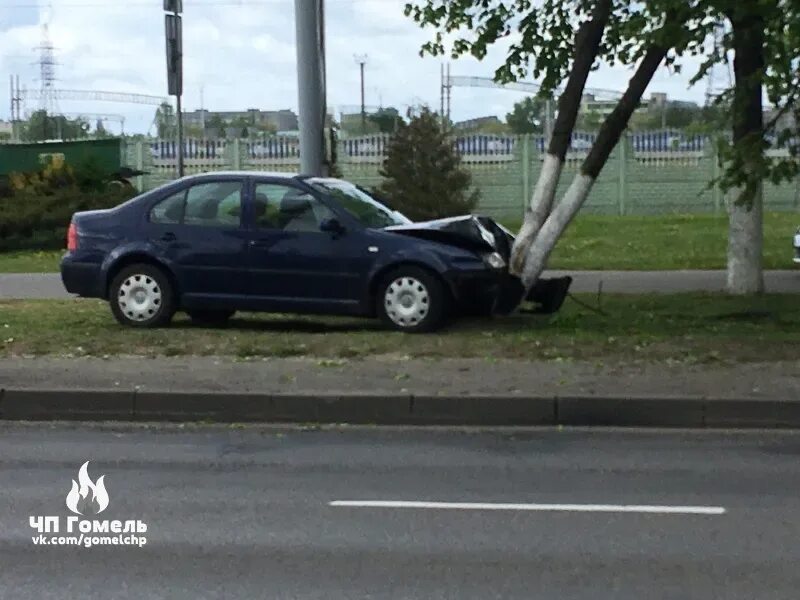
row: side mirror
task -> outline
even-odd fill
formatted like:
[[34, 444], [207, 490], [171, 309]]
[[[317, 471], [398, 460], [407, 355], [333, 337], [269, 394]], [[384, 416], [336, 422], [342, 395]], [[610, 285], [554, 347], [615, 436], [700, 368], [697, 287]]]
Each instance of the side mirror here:
[[322, 220], [319, 227], [322, 232], [327, 232], [336, 235], [343, 233], [345, 230], [344, 226], [339, 222], [337, 218], [333, 217], [329, 217]]

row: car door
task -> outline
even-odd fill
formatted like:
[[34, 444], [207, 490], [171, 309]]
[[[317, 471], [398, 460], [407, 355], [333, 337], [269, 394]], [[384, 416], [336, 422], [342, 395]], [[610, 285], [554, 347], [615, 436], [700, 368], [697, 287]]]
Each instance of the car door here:
[[154, 205], [150, 210], [146, 227], [149, 240], [158, 250], [163, 259], [173, 267], [184, 304], [190, 306], [214, 304], [243, 295], [247, 286], [247, 236], [242, 223], [242, 214], [245, 178], [225, 178], [221, 179], [206, 179], [180, 189]]
[[360, 287], [367, 275], [367, 263], [363, 260], [368, 251], [363, 230], [354, 228], [333, 232], [320, 230], [321, 223], [338, 217], [332, 208], [307, 191], [284, 181], [255, 180], [250, 213], [252, 219], [248, 252], [251, 296], [264, 302], [268, 308], [350, 313], [358, 311]]

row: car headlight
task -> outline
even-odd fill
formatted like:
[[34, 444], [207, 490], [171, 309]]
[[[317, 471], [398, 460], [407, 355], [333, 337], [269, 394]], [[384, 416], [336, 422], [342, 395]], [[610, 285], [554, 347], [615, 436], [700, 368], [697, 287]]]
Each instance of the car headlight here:
[[483, 257], [485, 264], [490, 267], [494, 269], [502, 269], [506, 267], [506, 263], [502, 256], [499, 253], [495, 252], [494, 253], [486, 254]]

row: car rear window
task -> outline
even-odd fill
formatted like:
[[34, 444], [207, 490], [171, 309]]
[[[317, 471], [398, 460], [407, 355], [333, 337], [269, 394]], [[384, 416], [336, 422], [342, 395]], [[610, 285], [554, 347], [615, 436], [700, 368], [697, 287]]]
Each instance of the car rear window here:
[[238, 181], [200, 183], [166, 198], [154, 206], [150, 212], [150, 221], [154, 223], [167, 224], [179, 224], [201, 226], [238, 227], [241, 222], [241, 197], [242, 183]]

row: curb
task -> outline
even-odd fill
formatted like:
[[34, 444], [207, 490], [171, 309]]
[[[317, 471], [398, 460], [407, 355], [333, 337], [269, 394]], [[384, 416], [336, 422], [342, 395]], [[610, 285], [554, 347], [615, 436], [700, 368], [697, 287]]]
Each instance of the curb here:
[[680, 428], [800, 428], [800, 400], [713, 399], [698, 397], [606, 397], [514, 396], [502, 395], [462, 396], [354, 394], [299, 394], [148, 392], [133, 390], [40, 390], [0, 389], [0, 421], [181, 421], [349, 424], [407, 425], [558, 426], [592, 426]]

